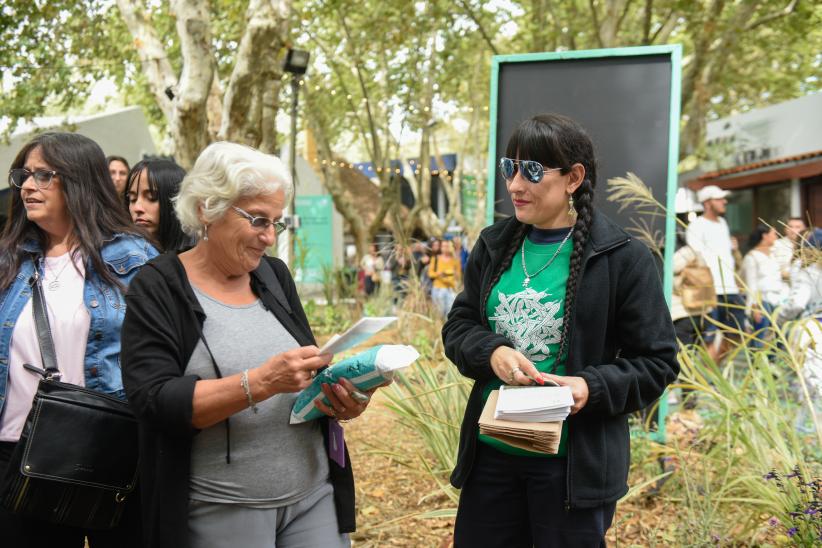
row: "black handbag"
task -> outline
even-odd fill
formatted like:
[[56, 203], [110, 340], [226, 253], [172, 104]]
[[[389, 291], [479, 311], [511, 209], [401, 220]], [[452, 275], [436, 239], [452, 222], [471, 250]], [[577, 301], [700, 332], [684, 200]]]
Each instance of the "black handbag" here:
[[61, 382], [42, 291], [40, 276], [36, 269], [31, 281], [33, 310], [44, 369], [25, 364], [26, 369], [43, 375], [20, 438], [12, 454], [0, 494], [0, 502], [12, 513], [57, 524], [88, 529], [111, 529], [118, 524], [136, 486], [138, 463], [138, 441], [137, 422], [126, 403], [114, 397], [78, 386]]

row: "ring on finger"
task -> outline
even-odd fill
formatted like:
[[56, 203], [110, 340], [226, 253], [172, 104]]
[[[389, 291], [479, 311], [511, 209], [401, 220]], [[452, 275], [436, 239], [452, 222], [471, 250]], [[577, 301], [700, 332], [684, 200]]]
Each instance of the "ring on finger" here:
[[511, 370], [509, 377], [509, 383], [513, 383], [515, 379], [516, 373], [521, 372], [521, 368], [516, 367]]
[[366, 403], [370, 401], [370, 397], [367, 395], [357, 390], [350, 392], [351, 398], [355, 400], [359, 404]]

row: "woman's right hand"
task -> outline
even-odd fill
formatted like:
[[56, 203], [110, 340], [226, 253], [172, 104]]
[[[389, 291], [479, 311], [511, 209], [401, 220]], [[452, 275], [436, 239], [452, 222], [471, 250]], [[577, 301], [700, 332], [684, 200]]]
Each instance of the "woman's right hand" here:
[[272, 395], [277, 393], [296, 392], [305, 388], [312, 382], [315, 371], [328, 365], [333, 358], [333, 354], [320, 354], [318, 347], [311, 345], [290, 350], [271, 357], [259, 367], [249, 373], [250, 381], [253, 382], [252, 375], [259, 376], [257, 380], [265, 389], [266, 393]]
[[512, 348], [505, 346], [500, 346], [493, 351], [490, 360], [491, 366], [495, 374], [499, 378], [505, 383], [511, 385], [529, 385], [533, 384], [532, 379], [542, 379], [541, 375], [533, 364], [520, 352]]

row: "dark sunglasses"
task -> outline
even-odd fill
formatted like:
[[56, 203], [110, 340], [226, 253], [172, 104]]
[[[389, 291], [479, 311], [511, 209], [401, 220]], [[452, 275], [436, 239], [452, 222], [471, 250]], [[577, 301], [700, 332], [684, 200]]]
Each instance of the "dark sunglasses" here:
[[235, 211], [248, 220], [252, 227], [261, 231], [267, 230], [269, 226], [274, 226], [275, 234], [278, 235], [285, 231], [287, 227], [286, 223], [281, 221], [274, 221], [266, 217], [256, 217], [241, 209], [235, 206], [232, 206]]
[[38, 189], [46, 189], [50, 187], [52, 182], [53, 177], [57, 175], [57, 172], [52, 170], [36, 170], [33, 172], [23, 168], [16, 168], [9, 171], [9, 183], [17, 188], [21, 188], [27, 179], [32, 176], [34, 177], [35, 184]]
[[499, 162], [499, 166], [501, 174], [506, 181], [511, 181], [515, 176], [518, 169], [520, 170], [524, 178], [530, 182], [535, 184], [540, 182], [545, 173], [553, 171], [561, 171], [563, 168], [549, 168], [545, 167], [536, 161], [528, 160], [514, 160], [506, 157], [502, 157]]

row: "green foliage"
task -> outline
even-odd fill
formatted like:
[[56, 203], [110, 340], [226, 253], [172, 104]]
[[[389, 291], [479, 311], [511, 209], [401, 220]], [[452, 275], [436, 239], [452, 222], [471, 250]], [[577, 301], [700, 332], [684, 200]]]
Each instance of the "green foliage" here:
[[471, 384], [461, 376], [453, 365], [444, 360], [421, 359], [416, 362], [411, 371], [398, 377], [387, 392], [389, 401], [388, 407], [397, 417], [401, 424], [415, 432], [423, 442], [426, 452], [416, 455], [411, 461], [405, 456], [401, 456], [407, 464], [431, 475], [442, 490], [455, 504], [458, 500], [458, 493], [448, 482], [448, 477], [455, 464], [461, 421]]

